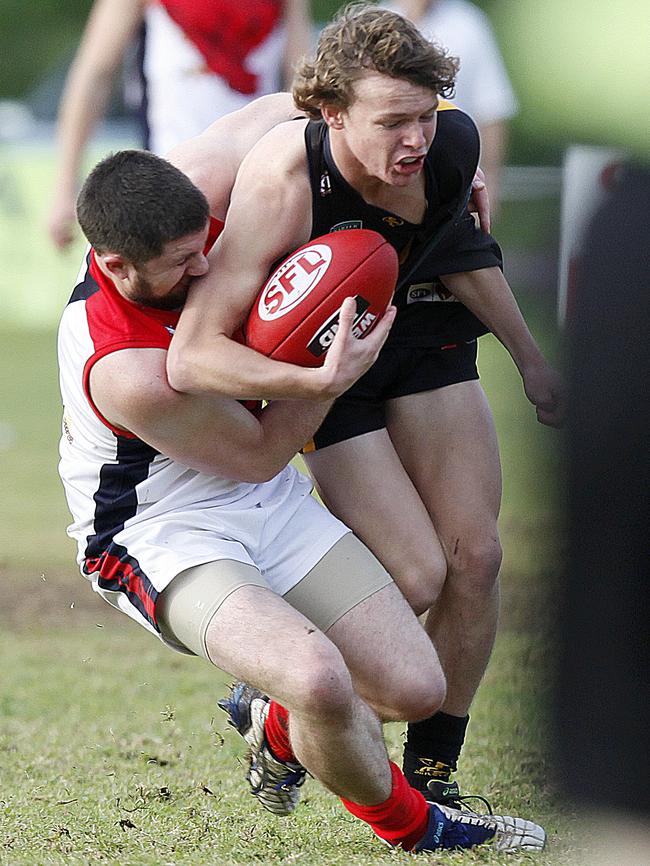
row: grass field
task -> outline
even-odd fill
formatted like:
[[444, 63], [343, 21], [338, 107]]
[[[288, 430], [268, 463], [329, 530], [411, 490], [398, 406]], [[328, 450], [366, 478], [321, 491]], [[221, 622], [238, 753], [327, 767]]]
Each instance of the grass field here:
[[[305, 787], [304, 803], [294, 817], [281, 821], [259, 810], [244, 786], [243, 745], [214, 707], [229, 680], [203, 662], [172, 653], [94, 597], [74, 566], [74, 548], [64, 535], [68, 516], [55, 470], [59, 417], [52, 315], [56, 303], [49, 296], [35, 317], [10, 316], [0, 332], [2, 379], [0, 398], [0, 470], [3, 480], [0, 521], [0, 574], [3, 590], [0, 612], [0, 651], [3, 658], [0, 701], [0, 864], [119, 864], [123, 866], [285, 864], [359, 866], [413, 862], [406, 854], [388, 851], [311, 779]], [[558, 435], [537, 425], [506, 353], [490, 338], [482, 341], [481, 368], [496, 416], [504, 462], [504, 505], [501, 524], [505, 553], [503, 573], [504, 614], [495, 653], [474, 709], [459, 779], [463, 789], [486, 794], [498, 808], [536, 818], [548, 828], [548, 851], [538, 856], [499, 856], [488, 851], [420, 857], [426, 864], [539, 864], [543, 866], [572, 866], [580, 861], [572, 816], [559, 809], [551, 786], [547, 739], [553, 645], [548, 626], [552, 615], [551, 597], [559, 557], [558, 478]], [[22, 210], [0, 216], [5, 254], [0, 299], [18, 309], [30, 294], [36, 273], [65, 276], [65, 285], [44, 286], [62, 303], [77, 267], [70, 257], [58, 262], [38, 239], [38, 263], [29, 259], [36, 229], [28, 225], [44, 206], [36, 192], [48, 178], [48, 161], [33, 172], [34, 192]], [[552, 352], [555, 344], [551, 314], [547, 307], [529, 297], [523, 301], [532, 322]], [[403, 727], [394, 725], [386, 729], [391, 755], [398, 759]]]

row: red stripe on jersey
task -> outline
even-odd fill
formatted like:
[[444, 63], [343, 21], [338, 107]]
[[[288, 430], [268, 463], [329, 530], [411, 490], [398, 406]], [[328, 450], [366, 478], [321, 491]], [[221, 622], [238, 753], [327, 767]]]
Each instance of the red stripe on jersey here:
[[158, 629], [156, 616], [155, 605], [158, 593], [146, 576], [141, 570], [137, 560], [129, 556], [125, 548], [115, 545], [116, 551], [123, 551], [120, 556], [105, 550], [99, 557], [86, 560], [84, 564], [84, 572], [89, 575], [99, 573], [99, 584], [102, 589], [124, 592], [131, 602], [154, 627]]
[[99, 289], [86, 300], [86, 316], [94, 351], [85, 364], [83, 375], [83, 387], [90, 406], [101, 422], [117, 435], [133, 438], [131, 434], [113, 426], [102, 414], [93, 401], [89, 385], [90, 372], [95, 363], [101, 358], [113, 352], [130, 348], [156, 348], [167, 349], [180, 314], [178, 311], [169, 311], [146, 307], [131, 302], [119, 293], [112, 282], [98, 267], [93, 249], [90, 258], [89, 274]]
[[206, 256], [223, 230], [224, 226], [224, 221], [223, 221], [211, 216], [210, 219], [209, 231], [207, 241], [204, 250]]

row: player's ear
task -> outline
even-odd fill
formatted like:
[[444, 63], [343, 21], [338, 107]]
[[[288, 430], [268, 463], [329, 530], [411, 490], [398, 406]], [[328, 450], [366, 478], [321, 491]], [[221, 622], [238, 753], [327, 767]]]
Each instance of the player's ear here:
[[116, 253], [97, 253], [96, 256], [102, 270], [110, 276], [120, 280], [126, 279], [129, 275], [132, 266], [124, 257]]
[[343, 110], [339, 107], [332, 105], [321, 105], [321, 113], [325, 122], [330, 128], [337, 129], [343, 128]]

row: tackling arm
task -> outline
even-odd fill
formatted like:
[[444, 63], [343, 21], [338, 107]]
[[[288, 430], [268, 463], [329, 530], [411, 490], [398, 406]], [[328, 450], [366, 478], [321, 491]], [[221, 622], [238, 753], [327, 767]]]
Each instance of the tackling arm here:
[[[125, 349], [108, 355], [95, 362], [90, 377], [91, 393], [97, 408], [111, 424], [134, 434], [163, 454], [198, 471], [242, 481], [261, 482], [270, 479], [282, 469], [313, 434], [324, 418], [331, 404], [327, 401], [280, 400], [272, 402], [255, 415], [231, 397], [181, 394], [170, 387], [166, 374], [166, 350], [152, 349]], [[366, 339], [358, 340], [351, 334], [356, 305], [348, 298], [341, 308], [339, 330], [330, 350], [336, 357], [355, 355], [361, 370], [365, 371], [374, 361], [387, 335], [393, 316], [389, 313]]]
[[201, 134], [174, 147], [167, 156], [168, 160], [187, 175], [204, 194], [209, 201], [211, 214], [224, 221], [239, 167], [247, 154], [264, 135], [279, 124], [299, 114], [289, 93], [278, 93], [260, 97], [239, 110], [219, 118]]
[[129, 349], [110, 354], [96, 363], [91, 374], [91, 391], [97, 407], [112, 424], [133, 434], [167, 456], [197, 471], [243, 481], [260, 482], [268, 480], [280, 471], [309, 438], [327, 412], [329, 403], [276, 402], [264, 409], [258, 418], [232, 398], [181, 394], [170, 388], [165, 375], [165, 351], [160, 349]]

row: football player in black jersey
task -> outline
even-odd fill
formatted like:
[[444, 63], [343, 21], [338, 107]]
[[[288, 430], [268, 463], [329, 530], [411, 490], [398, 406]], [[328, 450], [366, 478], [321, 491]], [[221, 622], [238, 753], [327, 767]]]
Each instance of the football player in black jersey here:
[[558, 375], [546, 362], [501, 271], [499, 246], [476, 226], [466, 207], [479, 154], [478, 133], [469, 118], [443, 99], [452, 92], [457, 63], [397, 14], [371, 6], [353, 6], [343, 11], [321, 34], [315, 58], [300, 68], [293, 93], [297, 103], [312, 119], [281, 124], [266, 135], [244, 159], [232, 195], [225, 230], [213, 253], [210, 273], [192, 289], [169, 353], [169, 379], [175, 388], [268, 399], [328, 399], [327, 389], [311, 370], [269, 360], [233, 340], [274, 262], [323, 231], [362, 225], [379, 231], [396, 246], [402, 260], [395, 325], [374, 367], [336, 404], [305, 458], [325, 502], [378, 555], [418, 614], [429, 611], [425, 626], [440, 656], [447, 683], [446, 697], [435, 716], [409, 726], [404, 762], [407, 778], [431, 799], [457, 802], [458, 788], [451, 780], [463, 743], [469, 708], [490, 656], [496, 631], [501, 554], [497, 526], [501, 489], [499, 454], [492, 416], [476, 370], [476, 338], [490, 329], [511, 354], [541, 424], [560, 424], [562, 384]]

